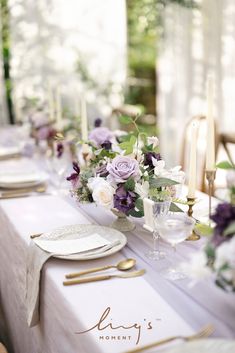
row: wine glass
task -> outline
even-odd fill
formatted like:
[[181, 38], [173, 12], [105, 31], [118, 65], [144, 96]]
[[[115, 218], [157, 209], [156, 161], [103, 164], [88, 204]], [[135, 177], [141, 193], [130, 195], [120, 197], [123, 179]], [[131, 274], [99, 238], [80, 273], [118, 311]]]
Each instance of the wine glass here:
[[153, 249], [149, 250], [147, 254], [146, 255], [149, 259], [156, 260], [160, 260], [165, 258], [165, 254], [164, 252], [160, 250], [159, 244], [160, 240], [160, 236], [157, 229], [158, 227], [158, 218], [165, 215], [169, 212], [171, 201], [172, 200], [168, 199], [164, 201], [162, 201], [154, 202], [153, 209], [154, 226], [153, 237]]
[[[195, 220], [191, 217], [190, 217], [183, 213], [179, 213], [175, 214], [171, 214], [163, 216], [158, 218], [158, 230], [160, 235], [162, 239], [171, 244], [175, 250], [176, 245], [184, 241], [189, 236], [193, 229], [195, 224]], [[174, 266], [162, 271], [163, 276], [168, 279], [173, 280], [177, 280], [182, 279], [186, 277], [183, 273], [179, 272]]]

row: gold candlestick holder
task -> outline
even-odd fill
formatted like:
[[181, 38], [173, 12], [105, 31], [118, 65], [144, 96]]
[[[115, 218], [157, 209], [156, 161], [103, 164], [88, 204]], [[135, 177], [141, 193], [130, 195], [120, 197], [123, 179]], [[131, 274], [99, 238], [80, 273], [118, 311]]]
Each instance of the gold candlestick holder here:
[[212, 202], [211, 202], [213, 194], [214, 188], [214, 183], [216, 176], [216, 171], [215, 169], [213, 170], [207, 170], [205, 171], [206, 177], [208, 183], [208, 187], [209, 203], [209, 220], [211, 216], [212, 205]]
[[[189, 217], [193, 217], [193, 206], [194, 206], [196, 202], [196, 198], [188, 197], [187, 196], [188, 208], [189, 206], [188, 211], [188, 215]], [[194, 232], [194, 229], [192, 232], [186, 240], [191, 241], [195, 241], [200, 239], [200, 236]]]

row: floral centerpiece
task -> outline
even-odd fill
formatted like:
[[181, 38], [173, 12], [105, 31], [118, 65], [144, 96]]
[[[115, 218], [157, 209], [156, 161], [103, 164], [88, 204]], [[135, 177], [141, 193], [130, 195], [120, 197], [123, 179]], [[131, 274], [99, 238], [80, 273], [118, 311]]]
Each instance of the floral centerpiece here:
[[205, 247], [198, 253], [192, 256], [190, 264], [184, 264], [183, 266], [190, 276], [196, 279], [201, 279], [210, 276], [214, 276], [216, 285], [227, 291], [231, 292], [235, 292], [235, 172], [235, 166], [227, 162], [222, 162], [217, 165], [217, 167], [229, 170], [227, 181], [228, 188], [230, 196], [230, 201], [219, 204], [210, 219], [215, 223], [211, 229], [207, 228], [207, 230], [211, 235], [209, 240]]
[[98, 206], [102, 206], [109, 210], [113, 209], [126, 216], [143, 217], [143, 198], [150, 197], [158, 201], [164, 200], [167, 195], [171, 194], [172, 190], [170, 188], [178, 183], [175, 181], [164, 177], [165, 169], [165, 163], [159, 152], [159, 142], [157, 137], [148, 137], [144, 134], [138, 133], [136, 137], [133, 133], [129, 135], [120, 136], [120, 132], [114, 132], [105, 127], [99, 126], [93, 129], [89, 135], [89, 153], [86, 166], [82, 168], [76, 163], [73, 164], [74, 172], [66, 179], [72, 183], [72, 193], [79, 202], [95, 202]]

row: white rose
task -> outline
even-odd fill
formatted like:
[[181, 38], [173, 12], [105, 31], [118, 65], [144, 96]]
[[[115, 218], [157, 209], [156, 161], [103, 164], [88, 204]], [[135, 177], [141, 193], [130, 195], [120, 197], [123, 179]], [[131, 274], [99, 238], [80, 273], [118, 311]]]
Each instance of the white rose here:
[[207, 265], [208, 260], [206, 255], [204, 251], [199, 252], [191, 255], [190, 260], [190, 262], [184, 263], [182, 263], [180, 267], [183, 272], [184, 272], [190, 277], [195, 280], [198, 280], [206, 278], [211, 275], [212, 271], [211, 270]]
[[90, 178], [88, 181], [88, 187], [93, 191], [92, 194], [93, 199], [97, 205], [99, 205], [107, 208], [110, 209], [113, 207], [113, 196], [115, 192], [115, 189], [106, 181], [102, 178], [101, 177], [98, 177], [94, 178]]
[[153, 148], [157, 147], [159, 144], [159, 139], [155, 136], [150, 136], [152, 137], [147, 137], [147, 144], [149, 145], [153, 145]]

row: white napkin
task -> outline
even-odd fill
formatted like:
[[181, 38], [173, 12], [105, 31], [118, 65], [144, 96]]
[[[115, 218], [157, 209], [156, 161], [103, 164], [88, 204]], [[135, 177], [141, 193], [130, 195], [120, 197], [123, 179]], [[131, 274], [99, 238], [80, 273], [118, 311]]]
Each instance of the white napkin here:
[[39, 246], [41, 249], [50, 253], [61, 255], [67, 255], [86, 252], [91, 250], [101, 248], [107, 245], [111, 244], [111, 242], [100, 235], [96, 233], [85, 237], [75, 239], [65, 240], [45, 240], [38, 238], [34, 239], [35, 244]]

